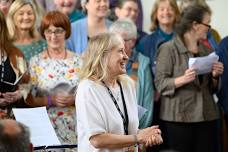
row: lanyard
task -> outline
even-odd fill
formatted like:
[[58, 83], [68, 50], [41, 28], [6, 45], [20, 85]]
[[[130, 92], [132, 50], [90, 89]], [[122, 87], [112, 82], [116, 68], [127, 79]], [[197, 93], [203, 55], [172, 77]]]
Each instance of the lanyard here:
[[128, 134], [128, 126], [129, 122], [127, 110], [126, 104], [124, 96], [122, 87], [120, 82], [118, 80], [117, 82], [120, 87], [122, 102], [123, 100], [123, 103], [125, 118], [121, 110], [120, 109], [120, 108], [116, 100], [111, 91], [108, 87], [104, 82], [103, 80], [102, 82], [107, 90], [108, 90], [108, 92], [110, 96], [113, 101], [114, 105], [115, 103], [116, 108], [118, 111], [123, 121], [124, 131], [127, 136]]

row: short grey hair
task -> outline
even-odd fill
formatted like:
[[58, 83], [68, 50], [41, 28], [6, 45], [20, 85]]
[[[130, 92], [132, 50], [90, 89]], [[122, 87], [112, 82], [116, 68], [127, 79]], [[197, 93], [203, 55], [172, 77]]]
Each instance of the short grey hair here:
[[130, 39], [134, 39], [132, 38], [136, 39], [137, 37], [137, 29], [135, 23], [131, 20], [127, 18], [122, 18], [124, 19], [119, 19], [112, 24], [109, 29], [109, 32], [113, 33], [124, 34], [122, 33], [126, 34], [127, 38]]
[[[6, 126], [5, 124], [4, 126], [5, 120], [0, 120], [0, 151], [3, 152], [29, 152], [31, 142], [30, 139], [30, 133], [29, 128], [25, 125], [19, 122], [15, 121], [16, 126], [14, 127], [18, 127], [20, 130], [21, 131], [14, 133], [16, 134], [9, 134], [4, 131]], [[12, 121], [14, 121], [13, 119]]]

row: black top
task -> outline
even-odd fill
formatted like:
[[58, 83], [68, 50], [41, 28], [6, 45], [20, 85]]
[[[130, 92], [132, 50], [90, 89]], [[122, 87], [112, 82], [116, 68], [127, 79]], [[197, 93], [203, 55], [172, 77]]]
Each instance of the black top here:
[[[16, 79], [16, 75], [10, 63], [10, 61], [8, 57], [7, 57], [6, 61], [4, 63], [4, 75], [3, 79], [4, 83], [0, 81], [0, 91], [1, 93], [8, 92], [12, 92], [16, 90], [16, 87], [12, 85], [5, 83], [4, 82], [8, 82], [13, 83], [14, 83]], [[2, 65], [1, 63], [0, 68], [1, 69], [2, 69]], [[2, 71], [2, 70], [0, 70], [0, 75], [1, 75]]]
[[[2, 83], [0, 79], [0, 92], [3, 93], [8, 92], [12, 92], [16, 91], [17, 87], [17, 83], [16, 85], [13, 85], [16, 80], [16, 75], [10, 63], [10, 61], [8, 57], [7, 58], [5, 62], [4, 60], [4, 72], [3, 81]], [[2, 111], [5, 111], [7, 118], [13, 118], [12, 109], [12, 107], [23, 108], [24, 108], [28, 107], [23, 100], [23, 98], [19, 99], [15, 102], [5, 106], [0, 106], [0, 113], [4, 112]], [[2, 73], [2, 63], [0, 66], [0, 77]], [[1, 99], [1, 95], [0, 97]], [[9, 84], [10, 83], [12, 84]]]

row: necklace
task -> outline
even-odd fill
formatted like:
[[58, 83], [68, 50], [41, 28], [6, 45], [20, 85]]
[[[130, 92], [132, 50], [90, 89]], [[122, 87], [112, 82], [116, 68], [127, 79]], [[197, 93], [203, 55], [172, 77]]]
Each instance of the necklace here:
[[4, 74], [4, 53], [5, 52], [1, 51], [1, 75], [0, 82], [3, 82]]
[[[63, 59], [66, 59], [67, 57], [67, 51], [65, 47], [64, 51], [64, 55]], [[48, 48], [46, 48], [47, 54], [50, 59], [52, 59], [52, 58], [49, 52]]]

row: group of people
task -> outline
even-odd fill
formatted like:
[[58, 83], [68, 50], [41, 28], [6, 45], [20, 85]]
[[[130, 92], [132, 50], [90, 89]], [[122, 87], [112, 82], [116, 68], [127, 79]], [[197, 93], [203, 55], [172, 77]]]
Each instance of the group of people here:
[[[218, 93], [219, 102], [226, 115], [227, 111], [225, 78], [227, 71], [226, 55], [227, 45], [226, 38], [218, 45], [218, 39], [211, 29], [210, 23], [212, 12], [204, 0], [188, 1], [188, 7], [184, 4], [187, 0], [181, 2], [182, 7], [180, 10], [175, 0], [155, 0], [151, 16], [151, 34], [146, 34], [137, 24], [140, 11], [140, 0], [121, 0], [113, 1], [112, 16], [108, 17], [109, 4], [109, 0], [81, 0], [81, 7], [78, 7], [78, 0], [52, 0], [56, 10], [44, 12], [46, 8], [41, 6], [46, 1], [24, 0], [0, 0], [0, 60], [0, 119], [7, 118], [14, 118], [11, 108], [47, 106], [49, 117], [59, 139], [62, 144], [78, 145], [77, 149], [79, 152], [92, 151], [112, 152], [119, 151], [129, 152], [141, 150], [145, 151], [148, 146], [147, 151], [170, 150], [181, 152], [217, 152], [221, 150], [219, 114], [219, 108], [214, 99], [214, 94]], [[212, 52], [216, 52], [220, 57], [219, 61], [213, 63], [211, 73], [198, 74], [196, 68], [187, 66], [190, 57], [202, 57], [208, 55]], [[15, 122], [5, 121], [4, 124], [15, 125], [15, 131], [22, 130], [27, 127], [19, 127]], [[2, 133], [10, 134], [8, 130], [1, 127], [2, 122], [0, 122], [0, 129], [4, 129]], [[0, 137], [0, 149], [5, 139]], [[28, 144], [26, 149], [32, 149], [32, 145]], [[153, 147], [161, 144], [158, 149]]]

